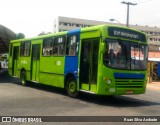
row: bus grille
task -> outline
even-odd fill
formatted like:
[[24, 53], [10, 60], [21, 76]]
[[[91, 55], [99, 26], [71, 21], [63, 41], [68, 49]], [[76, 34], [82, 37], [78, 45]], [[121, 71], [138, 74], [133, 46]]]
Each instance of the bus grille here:
[[118, 88], [142, 88], [144, 83], [144, 80], [138, 79], [134, 80], [136, 79], [131, 80], [133, 79], [116, 79], [115, 82], [115, 86]]

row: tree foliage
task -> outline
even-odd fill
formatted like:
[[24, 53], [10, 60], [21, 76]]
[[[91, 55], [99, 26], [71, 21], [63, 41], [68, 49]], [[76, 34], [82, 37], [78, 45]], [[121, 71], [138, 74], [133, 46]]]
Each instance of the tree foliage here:
[[23, 33], [19, 33], [17, 34], [16, 35], [16, 39], [21, 39], [25, 38], [25, 35]]

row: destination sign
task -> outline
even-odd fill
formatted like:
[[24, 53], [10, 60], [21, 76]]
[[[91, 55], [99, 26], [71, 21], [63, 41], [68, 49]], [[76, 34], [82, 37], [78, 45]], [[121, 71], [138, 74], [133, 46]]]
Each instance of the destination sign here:
[[146, 42], [146, 38], [145, 35], [135, 31], [128, 29], [113, 27], [108, 27], [108, 34], [111, 36], [119, 37], [124, 38], [135, 40], [141, 41], [142, 42]]

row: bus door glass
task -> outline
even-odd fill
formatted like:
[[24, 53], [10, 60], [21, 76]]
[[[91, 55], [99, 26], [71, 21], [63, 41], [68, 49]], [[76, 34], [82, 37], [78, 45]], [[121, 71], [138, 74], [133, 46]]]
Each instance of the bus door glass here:
[[19, 46], [14, 46], [13, 49], [13, 58], [12, 69], [13, 67], [12, 74], [14, 76], [18, 76], [18, 72], [17, 74], [18, 68], [18, 64], [19, 50]]
[[[92, 85], [96, 85], [97, 83], [97, 78], [98, 64], [98, 60], [99, 44], [99, 39], [87, 39], [82, 41], [81, 51], [80, 68], [80, 79], [81, 89], [87, 90], [91, 90], [92, 89], [91, 87]], [[83, 84], [85, 84], [83, 85], [87, 87], [83, 87], [82, 83]]]
[[31, 80], [34, 81], [38, 81], [39, 77], [38, 78], [39, 74], [39, 67], [40, 61], [39, 63], [40, 57], [40, 44], [33, 44], [32, 47], [32, 64], [31, 69], [32, 67], [31, 72], [32, 70], [31, 76]]

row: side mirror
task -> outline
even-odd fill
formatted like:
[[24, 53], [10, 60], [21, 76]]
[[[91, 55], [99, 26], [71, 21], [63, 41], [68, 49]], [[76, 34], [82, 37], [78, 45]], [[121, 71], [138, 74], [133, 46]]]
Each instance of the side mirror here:
[[101, 43], [100, 46], [100, 52], [103, 53], [105, 52], [106, 47], [105, 43]]

